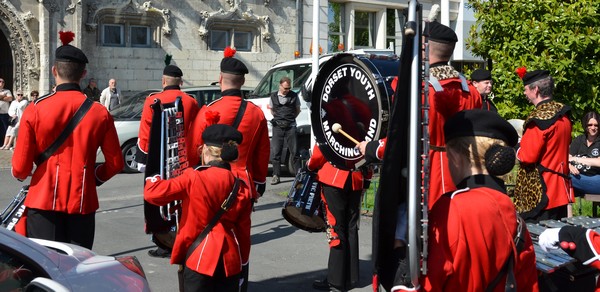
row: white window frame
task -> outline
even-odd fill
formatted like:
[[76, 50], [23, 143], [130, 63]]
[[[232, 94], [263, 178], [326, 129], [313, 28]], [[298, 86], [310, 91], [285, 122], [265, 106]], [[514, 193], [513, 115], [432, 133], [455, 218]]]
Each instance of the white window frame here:
[[[152, 33], [151, 34], [152, 29], [150, 26], [142, 25], [129, 25], [129, 43], [131, 47], [151, 47]], [[133, 41], [133, 35], [132, 30], [136, 28], [145, 28], [146, 30], [146, 43], [142, 44], [134, 44]]]
[[[239, 30], [234, 29], [236, 28], [225, 29], [221, 27], [210, 28], [209, 39], [209, 49], [217, 51], [224, 50], [228, 46], [234, 47], [238, 51], [244, 51], [248, 52], [252, 51], [253, 44], [254, 40], [254, 36], [251, 31]], [[217, 46], [213, 45], [213, 32], [225, 32], [225, 47]], [[236, 36], [240, 35], [246, 35], [246, 43], [242, 45], [235, 42]]]
[[[114, 24], [104, 23], [106, 24], [102, 24], [101, 35], [101, 42], [102, 46], [123, 47], [125, 46], [125, 40], [124, 25], [122, 24]], [[118, 27], [120, 31], [120, 43], [107, 43], [106, 41], [106, 37], [105, 33], [106, 33], [105, 29], [109, 27]]]

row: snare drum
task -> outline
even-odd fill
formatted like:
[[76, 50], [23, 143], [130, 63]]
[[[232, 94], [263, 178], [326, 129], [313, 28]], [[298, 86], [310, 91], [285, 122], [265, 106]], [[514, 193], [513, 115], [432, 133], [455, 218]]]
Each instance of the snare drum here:
[[321, 187], [319, 183], [316, 179], [316, 173], [306, 172], [299, 172], [296, 176], [288, 195], [288, 198], [283, 207], [282, 214], [287, 221], [294, 226], [300, 229], [311, 232], [324, 232], [326, 229], [326, 222], [324, 214], [324, 208], [321, 201]]

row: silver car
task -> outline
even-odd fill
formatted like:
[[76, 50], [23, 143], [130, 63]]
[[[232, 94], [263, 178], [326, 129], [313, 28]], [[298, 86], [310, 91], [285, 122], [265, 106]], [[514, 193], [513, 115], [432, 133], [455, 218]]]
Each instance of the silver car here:
[[[160, 89], [150, 89], [138, 93], [125, 99], [118, 107], [110, 112], [114, 119], [115, 124], [124, 159], [124, 172], [131, 173], [138, 172], [137, 168], [137, 164], [134, 159], [136, 152], [136, 147], [143, 105], [149, 94], [156, 92], [163, 91]], [[182, 90], [196, 99], [201, 107], [208, 104], [221, 97], [221, 91], [218, 85], [183, 88]], [[97, 162], [104, 162], [104, 157], [100, 150], [97, 150]], [[247, 88], [242, 88], [242, 93], [245, 95], [249, 93], [251, 89]]]
[[48, 291], [150, 291], [143, 269], [135, 256], [129, 256], [115, 257], [98, 255], [92, 251], [82, 247], [66, 243], [37, 239], [30, 239], [0, 227], [0, 291]]

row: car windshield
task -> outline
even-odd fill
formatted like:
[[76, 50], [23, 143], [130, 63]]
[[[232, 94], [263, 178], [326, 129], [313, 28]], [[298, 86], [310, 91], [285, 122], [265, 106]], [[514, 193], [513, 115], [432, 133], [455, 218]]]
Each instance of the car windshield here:
[[125, 97], [123, 102], [115, 109], [110, 112], [115, 120], [123, 120], [140, 119], [144, 102], [148, 95], [153, 92], [157, 92], [157, 90], [146, 90], [129, 97]]
[[277, 91], [279, 86], [279, 82], [281, 78], [287, 76], [292, 80], [292, 91], [298, 92], [306, 80], [310, 76], [311, 70], [311, 64], [300, 64], [272, 69], [266, 74], [267, 78], [263, 78], [249, 98], [260, 98], [269, 97], [271, 93]]

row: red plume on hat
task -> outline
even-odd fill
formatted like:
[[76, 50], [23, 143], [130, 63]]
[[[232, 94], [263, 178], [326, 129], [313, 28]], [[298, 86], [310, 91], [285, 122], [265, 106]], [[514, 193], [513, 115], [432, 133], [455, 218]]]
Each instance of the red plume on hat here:
[[208, 126], [213, 125], [218, 123], [220, 119], [220, 113], [215, 111], [211, 111], [209, 110], [205, 113], [205, 117], [206, 123]]
[[523, 79], [524, 75], [528, 72], [527, 71], [526, 67], [522, 66], [524, 67], [520, 67], [515, 70], [515, 71], [518, 75], [521, 78], [519, 79]]
[[59, 31], [59, 37], [63, 45], [67, 45], [68, 44], [74, 40], [74, 33], [70, 31]]
[[234, 57], [234, 56], [236, 52], [236, 50], [231, 48], [231, 46], [230, 48], [229, 46], [225, 48], [224, 52], [224, 56], [225, 58], [229, 58]]

